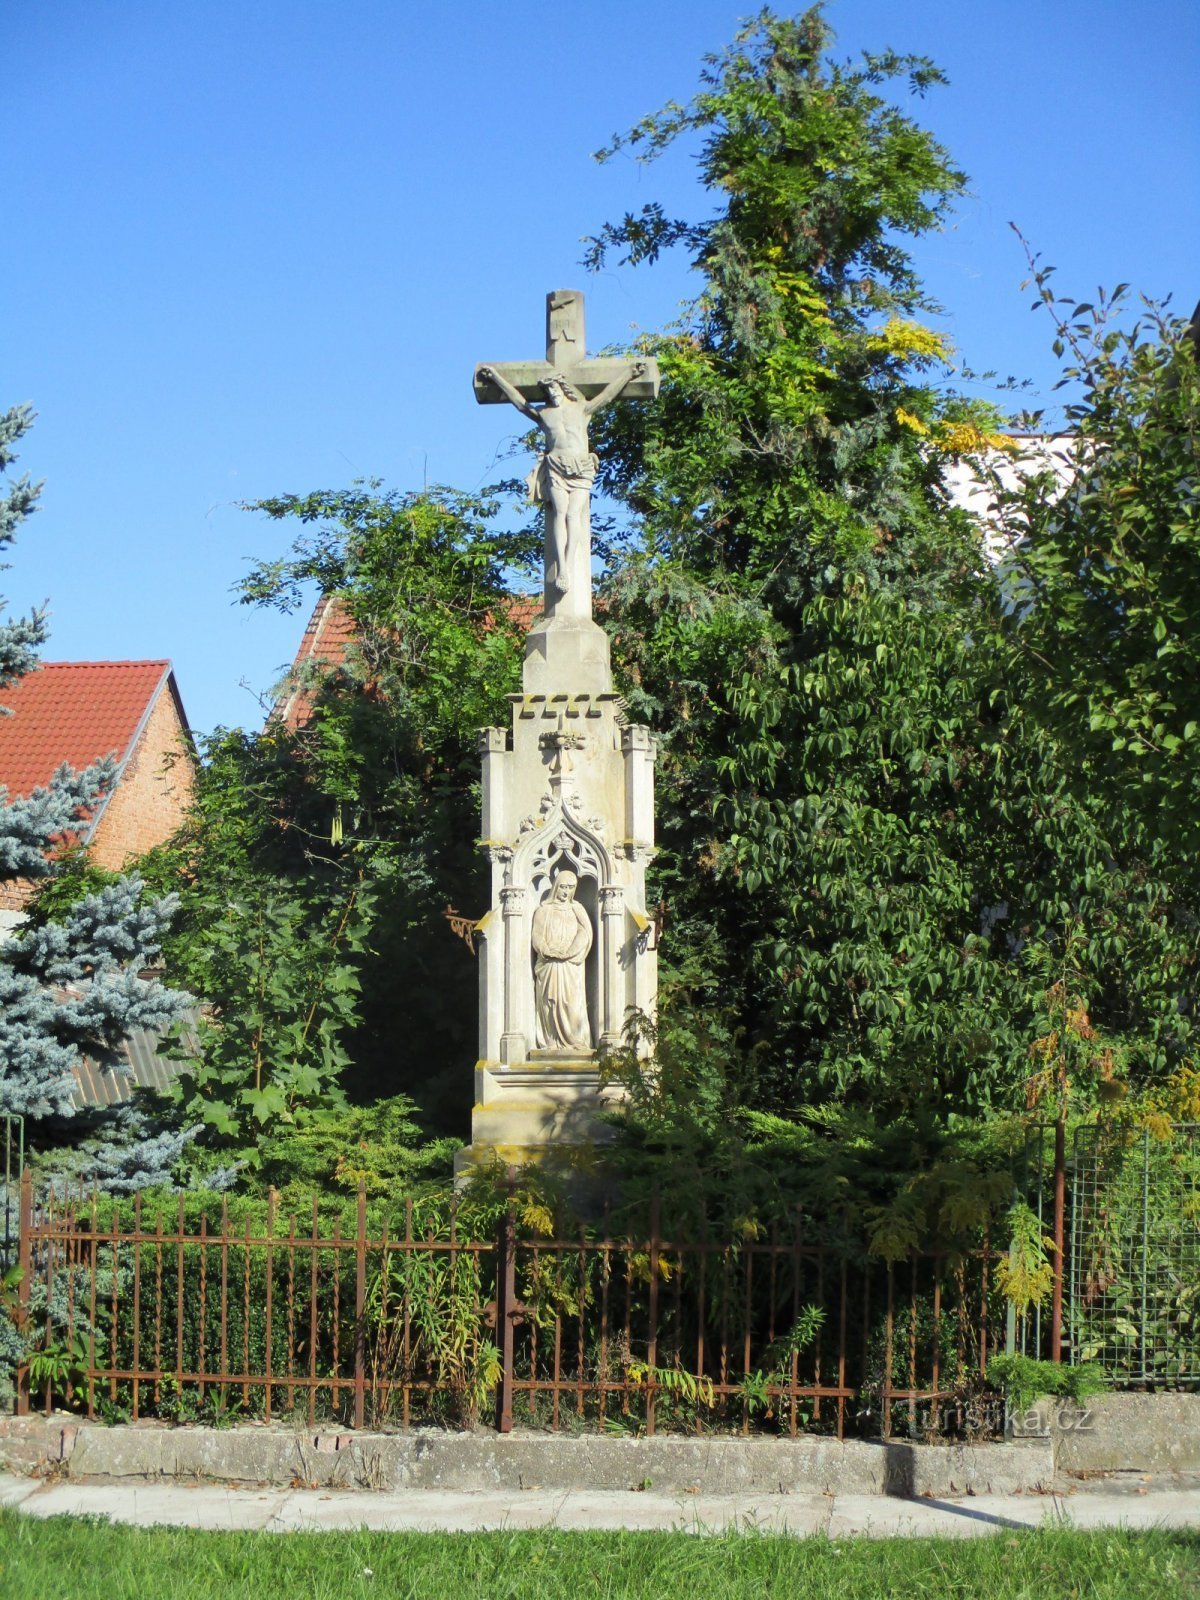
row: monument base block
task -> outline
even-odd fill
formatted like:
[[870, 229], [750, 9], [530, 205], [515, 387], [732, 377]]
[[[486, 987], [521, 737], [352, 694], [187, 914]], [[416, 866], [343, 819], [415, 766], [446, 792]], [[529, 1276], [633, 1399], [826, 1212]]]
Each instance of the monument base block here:
[[501, 1163], [523, 1165], [614, 1141], [615, 1129], [602, 1115], [622, 1105], [626, 1094], [618, 1084], [603, 1083], [596, 1058], [543, 1057], [510, 1067], [496, 1061], [480, 1061], [476, 1067], [476, 1102], [472, 1111], [472, 1143], [455, 1157], [455, 1177], [463, 1178], [470, 1169]]
[[612, 691], [609, 636], [589, 617], [556, 616], [537, 621], [527, 635], [523, 680], [526, 693], [569, 694], [601, 694]]

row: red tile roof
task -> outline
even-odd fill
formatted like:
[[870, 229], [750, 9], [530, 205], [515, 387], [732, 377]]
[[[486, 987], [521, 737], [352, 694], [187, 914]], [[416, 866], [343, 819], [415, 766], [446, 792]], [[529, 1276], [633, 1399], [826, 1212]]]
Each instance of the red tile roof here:
[[543, 614], [543, 602], [540, 596], [528, 595], [513, 595], [510, 600], [508, 609], [510, 618], [517, 627], [527, 633]]
[[[295, 676], [307, 663], [316, 662], [331, 668], [343, 663], [355, 633], [354, 622], [337, 596], [323, 595], [318, 601], [310, 619], [290, 672]], [[272, 715], [280, 718], [289, 730], [295, 731], [307, 722], [316, 700], [316, 692], [313, 688], [292, 686], [276, 706]]]
[[46, 784], [63, 761], [77, 769], [109, 754], [125, 759], [170, 669], [169, 660], [143, 661], [46, 663], [0, 690], [0, 704], [13, 712], [8, 716], [0, 715], [0, 782], [12, 796], [22, 796]]
[[323, 595], [319, 600], [308, 625], [294, 664], [298, 666], [311, 658], [333, 665], [340, 664], [345, 658], [347, 649], [355, 634], [354, 622], [338, 596]]

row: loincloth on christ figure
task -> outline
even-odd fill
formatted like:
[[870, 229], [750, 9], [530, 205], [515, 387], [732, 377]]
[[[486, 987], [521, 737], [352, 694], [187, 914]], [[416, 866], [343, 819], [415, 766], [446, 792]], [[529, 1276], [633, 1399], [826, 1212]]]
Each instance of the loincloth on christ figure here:
[[569, 494], [579, 491], [590, 492], [598, 469], [598, 456], [594, 453], [569, 455], [546, 451], [525, 479], [530, 502], [546, 504], [551, 502], [551, 484], [557, 485]]

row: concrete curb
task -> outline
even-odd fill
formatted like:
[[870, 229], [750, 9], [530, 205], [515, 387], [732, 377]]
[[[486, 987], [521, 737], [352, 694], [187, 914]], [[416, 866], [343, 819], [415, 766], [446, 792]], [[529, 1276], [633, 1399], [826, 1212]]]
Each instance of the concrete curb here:
[[252, 1426], [225, 1430], [148, 1424], [107, 1427], [50, 1418], [0, 1420], [0, 1466], [16, 1472], [64, 1472], [72, 1480], [174, 1481], [358, 1490], [475, 1493], [506, 1491], [618, 1492], [649, 1489], [671, 1495], [766, 1496], [834, 1493], [908, 1497], [1020, 1492], [1047, 1488], [1054, 1478], [1053, 1447], [1049, 1437], [973, 1446], [798, 1439], [717, 1437], [636, 1439], [520, 1433], [505, 1436], [418, 1430], [394, 1434]]
[[748, 1531], [805, 1536], [973, 1536], [1031, 1530], [1047, 1524], [1078, 1527], [1185, 1528], [1200, 1526], [1200, 1494], [1191, 1489], [1081, 1491], [1078, 1495], [981, 1495], [960, 1500], [891, 1498], [874, 1495], [673, 1496], [656, 1491], [500, 1491], [469, 1493], [442, 1491], [366, 1494], [359, 1492], [232, 1488], [225, 1486], [125, 1481], [107, 1485], [0, 1478], [0, 1503], [31, 1517], [102, 1516], [122, 1524], [286, 1533], [368, 1529], [392, 1532], [475, 1532], [517, 1529], [683, 1531], [698, 1535]]

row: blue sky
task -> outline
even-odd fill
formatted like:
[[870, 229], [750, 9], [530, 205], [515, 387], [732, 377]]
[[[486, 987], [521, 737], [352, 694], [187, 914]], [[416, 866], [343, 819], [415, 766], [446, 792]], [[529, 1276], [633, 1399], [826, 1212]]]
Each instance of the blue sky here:
[[[239, 502], [378, 476], [400, 489], [438, 481], [470, 489], [491, 481], [516, 419], [472, 401], [473, 363], [539, 354], [547, 289], [583, 287], [593, 348], [669, 322], [690, 288], [682, 262], [584, 275], [580, 240], [607, 220], [656, 197], [687, 215], [704, 204], [685, 150], [647, 169], [623, 157], [598, 167], [590, 153], [647, 112], [694, 92], [701, 55], [728, 42], [746, 8], [720, 0], [464, 1], [442, 7], [403, 0], [197, 0], [12, 0], [5, 13], [5, 86], [1, 97], [6, 213], [0, 264], [0, 405], [29, 399], [40, 413], [20, 463], [47, 487], [0, 580], [12, 610], [50, 602], [49, 660], [172, 657], [193, 726], [259, 722], [259, 701], [296, 645], [304, 622], [237, 607], [230, 590], [249, 560], [281, 553], [288, 530], [239, 509]], [[1077, 298], [1124, 280], [1189, 312], [1200, 294], [1200, 7], [1178, 0], [831, 0], [839, 56], [889, 45], [934, 56], [952, 84], [911, 105], [972, 178], [954, 227], [916, 252], [963, 361], [1033, 379], [1048, 402], [1055, 373], [1044, 316], [1031, 316], [1014, 220]]]

